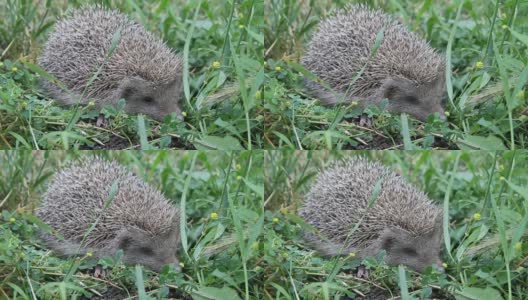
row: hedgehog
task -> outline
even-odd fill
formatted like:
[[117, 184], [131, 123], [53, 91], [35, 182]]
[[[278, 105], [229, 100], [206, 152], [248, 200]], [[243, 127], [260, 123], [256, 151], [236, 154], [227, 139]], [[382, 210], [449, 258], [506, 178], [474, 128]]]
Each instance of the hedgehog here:
[[125, 99], [124, 110], [129, 113], [142, 113], [158, 120], [171, 113], [176, 113], [177, 118], [182, 119], [179, 103], [182, 83], [182, 59], [162, 41], [139, 24], [129, 19], [126, 15], [114, 10], [107, 10], [97, 7], [86, 7], [72, 11], [66, 18], [57, 23], [55, 30], [49, 37], [42, 54], [37, 61], [39, 65], [63, 84], [58, 84], [44, 80], [41, 83], [44, 89], [61, 104], [66, 105], [93, 103], [98, 108], [108, 105], [116, 105], [120, 99]]
[[123, 253], [123, 262], [130, 264], [140, 264], [154, 271], [160, 271], [165, 264], [173, 264], [178, 271], [178, 260], [176, 256], [180, 240], [180, 218], [179, 209], [172, 205], [168, 201], [158, 190], [146, 183], [137, 176], [115, 161], [108, 161], [98, 157], [81, 160], [58, 172], [50, 183], [37, 212], [37, 216], [61, 237], [57, 238], [54, 234], [42, 231], [40, 235], [42, 241], [50, 249], [63, 256], [85, 255], [90, 252], [95, 257], [111, 256], [121, 249]]
[[376, 256], [384, 249], [386, 253], [383, 260], [389, 265], [405, 265], [418, 272], [423, 272], [428, 266], [435, 265], [436, 269], [442, 270], [440, 255], [443, 236], [442, 223], [442, 209], [433, 204], [424, 193], [416, 189], [404, 180], [401, 176], [375, 161], [370, 161], [365, 158], [357, 157], [336, 163], [330, 168], [320, 173], [305, 198], [305, 203], [298, 213], [304, 220], [315, 228], [314, 232], [305, 231], [304, 238], [308, 246], [329, 257], [354, 254], [361, 259], [370, 256]]
[[[380, 10], [372, 10], [363, 5], [353, 5], [335, 13], [330, 17], [322, 21], [309, 43], [308, 48], [301, 61], [305, 68], [317, 76], [318, 80], [305, 80], [306, 86], [313, 96], [320, 99], [325, 105], [333, 105], [341, 103], [356, 103], [361, 109], [372, 105], [380, 105], [384, 99], [388, 99], [387, 110], [394, 113], [407, 113], [423, 121], [430, 115], [438, 112], [441, 119], [445, 120], [445, 113], [441, 103], [445, 93], [445, 60], [428, 43]], [[377, 36], [382, 32], [382, 41], [375, 50]]]

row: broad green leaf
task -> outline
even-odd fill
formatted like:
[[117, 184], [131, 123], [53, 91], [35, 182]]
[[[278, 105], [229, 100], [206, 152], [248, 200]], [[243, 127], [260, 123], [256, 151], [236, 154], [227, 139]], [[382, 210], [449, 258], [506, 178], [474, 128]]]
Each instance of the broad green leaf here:
[[455, 298], [458, 300], [501, 300], [503, 299], [500, 293], [496, 290], [490, 287], [483, 288], [467, 287], [463, 287], [461, 294], [455, 294]]
[[192, 293], [193, 300], [227, 300], [225, 299], [233, 300], [237, 300], [242, 299], [238, 295], [235, 290], [227, 287], [220, 288], [212, 287], [200, 287]]
[[231, 136], [220, 137], [216, 136], [203, 136], [202, 139], [194, 141], [193, 143], [197, 150], [205, 150], [210, 149], [226, 151], [233, 150], [241, 150], [245, 149], [241, 146], [239, 141], [235, 138]]
[[470, 135], [466, 135], [462, 140], [457, 141], [457, 145], [464, 150], [507, 150], [503, 143], [501, 139], [495, 136], [491, 135], [487, 137], [478, 136]]

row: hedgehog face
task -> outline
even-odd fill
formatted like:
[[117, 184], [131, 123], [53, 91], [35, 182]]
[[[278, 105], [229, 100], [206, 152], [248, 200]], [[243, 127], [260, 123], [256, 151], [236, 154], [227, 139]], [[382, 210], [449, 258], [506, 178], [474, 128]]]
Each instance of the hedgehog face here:
[[119, 85], [118, 92], [118, 97], [126, 100], [125, 111], [132, 113], [142, 113], [150, 116], [155, 119], [161, 121], [167, 115], [171, 113], [176, 113], [177, 117], [181, 120], [183, 119], [179, 105], [179, 101], [181, 89], [181, 80], [177, 79], [167, 84], [159, 84], [150, 82], [140, 78], [135, 77], [126, 79]]
[[180, 240], [179, 235], [179, 227], [177, 223], [180, 218], [174, 218], [172, 228], [167, 232], [158, 236], [155, 236], [141, 229], [135, 228], [127, 228], [121, 231], [116, 238], [117, 249], [122, 249], [124, 253], [123, 262], [130, 264], [140, 264], [154, 271], [159, 272], [165, 264], [173, 264], [176, 270], [180, 270], [179, 261], [176, 255]]
[[429, 266], [434, 265], [439, 270], [443, 270], [440, 257], [441, 245], [443, 235], [442, 232], [441, 219], [436, 221], [436, 225], [434, 230], [426, 234], [419, 236], [414, 236], [408, 232], [400, 228], [392, 227], [384, 230], [379, 239], [381, 250], [386, 250], [385, 262], [390, 265], [396, 265], [403, 264], [418, 272], [423, 272]]
[[442, 76], [440, 74], [436, 79], [431, 82], [417, 84], [409, 80], [400, 78], [393, 78], [385, 80], [381, 88], [383, 97], [389, 99], [388, 110], [392, 112], [403, 113], [407, 113], [415, 117], [420, 120], [425, 121], [430, 114], [438, 113], [442, 120], [446, 120], [444, 110], [442, 106], [442, 99], [445, 92], [445, 84]]

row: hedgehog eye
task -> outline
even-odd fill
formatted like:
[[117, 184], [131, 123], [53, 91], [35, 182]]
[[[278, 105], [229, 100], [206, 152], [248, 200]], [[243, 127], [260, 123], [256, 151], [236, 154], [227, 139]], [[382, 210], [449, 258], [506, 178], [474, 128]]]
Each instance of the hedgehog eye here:
[[145, 102], [149, 103], [154, 101], [154, 100], [153, 98], [149, 96], [144, 96], [142, 100]]
[[403, 248], [402, 251], [407, 254], [410, 255], [417, 255], [417, 254], [416, 250], [412, 248], [406, 247], [407, 248]]
[[151, 248], [147, 247], [141, 247], [138, 249], [139, 251], [140, 252], [147, 255], [151, 255], [153, 254], [153, 250]]
[[394, 243], [394, 239], [392, 238], [385, 238], [384, 240], [383, 238], [382, 245], [382, 249], [387, 250], [388, 250], [392, 247]]
[[385, 98], [392, 100], [398, 94], [399, 90], [399, 88], [398, 87], [394, 85], [391, 85], [387, 87], [384, 94]]
[[123, 249], [123, 250], [127, 249], [129, 245], [131, 242], [131, 238], [129, 237], [123, 237], [119, 242], [119, 249]]
[[132, 96], [134, 92], [134, 88], [130, 87], [128, 87], [124, 89], [121, 96], [122, 98], [127, 99], [131, 97], [131, 94]]
[[414, 103], [419, 103], [419, 101], [417, 97], [413, 96], [406, 96], [405, 99], [406, 102], [412, 103], [416, 104]]

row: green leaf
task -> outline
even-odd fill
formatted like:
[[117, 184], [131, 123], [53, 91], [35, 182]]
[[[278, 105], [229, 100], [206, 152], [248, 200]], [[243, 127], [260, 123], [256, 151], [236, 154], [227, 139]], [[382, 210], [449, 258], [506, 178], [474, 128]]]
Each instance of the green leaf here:
[[210, 287], [199, 287], [198, 290], [194, 291], [192, 296], [194, 300], [225, 300], [223, 299], [237, 300], [242, 299], [238, 295], [235, 290], [227, 287], [220, 288]]
[[317, 232], [317, 229], [313, 226], [310, 224], [305, 222], [305, 220], [300, 217], [299, 216], [294, 214], [290, 214], [286, 213], [287, 214], [284, 214], [288, 219], [289, 220], [297, 224], [303, 229], [308, 231], [309, 232]]
[[138, 132], [140, 139], [141, 150], [150, 150], [154, 148], [149, 144], [147, 137], [145, 122], [144, 117], [143, 115], [138, 115], [137, 117], [138, 131]]
[[511, 34], [518, 39], [527, 46], [528, 46], [528, 36], [523, 34], [519, 33], [512, 29], [510, 29]]
[[135, 272], [136, 286], [138, 290], [138, 296], [139, 300], [146, 300], [148, 299], [146, 294], [145, 289], [143, 277], [143, 271], [141, 266], [137, 265], [135, 267]]
[[16, 295], [18, 296], [22, 296], [25, 299], [30, 299], [30, 297], [18, 286], [12, 283], [9, 283], [8, 281], [7, 285], [8, 285], [20, 295]]
[[197, 150], [205, 150], [210, 149], [226, 151], [233, 150], [241, 150], [245, 149], [241, 146], [239, 141], [235, 138], [231, 136], [220, 137], [216, 136], [206, 136], [208, 135], [202, 137], [202, 139], [194, 141], [193, 143]]
[[476, 149], [481, 150], [507, 150], [503, 143], [501, 139], [495, 136], [491, 135], [487, 137], [477, 136], [471, 135], [467, 135], [461, 140], [457, 141], [457, 145], [463, 150], [472, 150]]
[[260, 199], [263, 199], [264, 197], [264, 186], [255, 184], [244, 178], [243, 179], [244, 183], [253, 191], [257, 194]]
[[223, 85], [227, 78], [227, 75], [222, 71], [220, 71], [218, 76], [218, 80], [216, 84], [217, 89], [218, 88], [222, 85]]
[[399, 264], [398, 269], [398, 281], [400, 289], [401, 295], [402, 300], [407, 300], [411, 299], [409, 295], [407, 281], [405, 270], [403, 266]]
[[454, 296], [458, 300], [494, 300], [501, 300], [503, 299], [500, 293], [496, 290], [490, 287], [482, 288], [468, 287], [464, 287], [461, 293]]
[[404, 143], [404, 149], [407, 150], [414, 150], [419, 149], [414, 145], [412, 143], [410, 137], [407, 114], [401, 114], [401, 125], [402, 125], [401, 129], [401, 133]]

